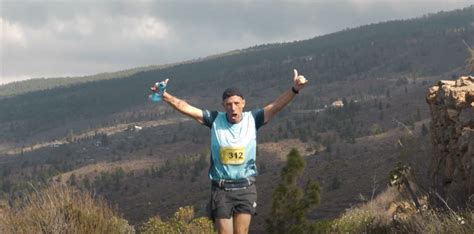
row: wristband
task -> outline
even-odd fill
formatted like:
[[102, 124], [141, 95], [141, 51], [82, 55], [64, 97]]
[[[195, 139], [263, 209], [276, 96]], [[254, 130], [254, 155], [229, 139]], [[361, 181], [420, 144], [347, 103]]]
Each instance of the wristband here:
[[297, 90], [292, 86], [292, 88], [291, 89], [294, 94], [298, 94], [300, 92]]

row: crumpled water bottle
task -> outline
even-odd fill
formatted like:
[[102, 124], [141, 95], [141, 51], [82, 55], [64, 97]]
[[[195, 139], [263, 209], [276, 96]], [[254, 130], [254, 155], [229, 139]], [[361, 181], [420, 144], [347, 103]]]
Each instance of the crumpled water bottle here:
[[166, 83], [163, 81], [155, 83], [155, 85], [151, 87], [151, 89], [153, 93], [150, 96], [149, 94], [149, 99], [153, 102], [158, 102], [162, 100], [162, 97], [164, 93], [166, 90]]

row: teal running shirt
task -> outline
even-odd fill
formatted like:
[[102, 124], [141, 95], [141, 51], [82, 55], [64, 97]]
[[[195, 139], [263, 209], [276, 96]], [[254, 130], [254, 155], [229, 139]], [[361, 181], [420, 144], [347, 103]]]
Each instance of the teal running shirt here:
[[234, 124], [228, 122], [225, 112], [203, 110], [204, 124], [211, 129], [211, 165], [209, 171], [209, 178], [212, 180], [234, 180], [243, 179], [257, 175], [256, 158], [256, 132], [264, 123], [264, 113], [263, 109], [258, 109], [250, 112], [243, 112], [241, 122]]

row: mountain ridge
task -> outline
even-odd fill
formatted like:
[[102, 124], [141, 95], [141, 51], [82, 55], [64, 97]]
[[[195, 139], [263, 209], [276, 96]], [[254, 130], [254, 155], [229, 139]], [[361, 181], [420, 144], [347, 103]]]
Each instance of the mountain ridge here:
[[[130, 77], [137, 73], [166, 68], [187, 64], [198, 63], [230, 56], [262, 51], [272, 49], [286, 47], [294, 47], [298, 44], [310, 43], [315, 40], [327, 37], [329, 42], [332, 37], [340, 38], [345, 34], [355, 32], [361, 35], [360, 31], [365, 30], [366, 33], [376, 27], [378, 31], [392, 24], [403, 24], [399, 29], [410, 28], [405, 26], [420, 21], [425, 21], [426, 25], [433, 26], [433, 23], [446, 22], [444, 27], [456, 26], [456, 23], [444, 20], [449, 18], [450, 14], [457, 13], [462, 15], [474, 8], [474, 4], [470, 6], [462, 9], [447, 12], [443, 11], [429, 14], [419, 17], [402, 20], [394, 20], [364, 25], [306, 39], [290, 42], [274, 43], [257, 45], [242, 49], [238, 49], [194, 59], [174, 63], [159, 65], [152, 65], [112, 72], [99, 73], [94, 75], [74, 77], [38, 78], [34, 78], [29, 80], [21, 81], [0, 85], [0, 98], [8, 97], [32, 91], [44, 90], [58, 87], [75, 85], [87, 82], [94, 82], [104, 80]], [[394, 32], [392, 29], [384, 32], [389, 34]], [[19, 93], [15, 93], [12, 89], [21, 90]], [[47, 84], [51, 81], [54, 84]], [[321, 45], [320, 47], [325, 47]]]

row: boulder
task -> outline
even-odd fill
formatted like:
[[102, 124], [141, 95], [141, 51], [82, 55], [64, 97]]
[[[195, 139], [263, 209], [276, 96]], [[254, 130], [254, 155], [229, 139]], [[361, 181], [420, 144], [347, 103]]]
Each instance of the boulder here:
[[470, 76], [465, 76], [453, 81], [449, 80], [442, 80], [428, 90], [426, 100], [430, 107], [431, 115], [432, 119], [430, 125], [431, 135], [431, 139], [433, 146], [433, 151], [431, 167], [432, 182], [433, 188], [439, 192], [444, 198], [455, 206], [463, 206], [470, 198], [474, 196], [474, 173], [473, 169], [474, 163], [474, 77]]

